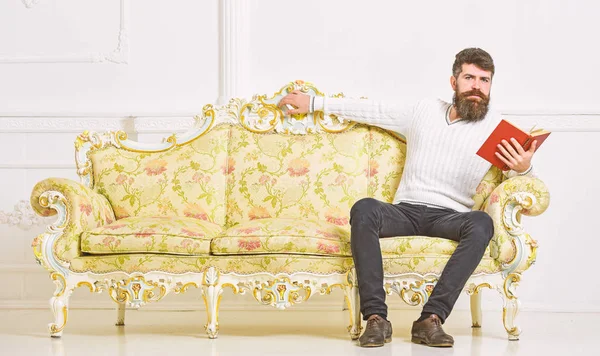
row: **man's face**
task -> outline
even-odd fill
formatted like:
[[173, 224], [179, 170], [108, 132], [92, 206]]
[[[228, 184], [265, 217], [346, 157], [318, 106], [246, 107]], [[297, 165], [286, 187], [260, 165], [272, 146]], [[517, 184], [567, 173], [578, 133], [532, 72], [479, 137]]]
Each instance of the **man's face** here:
[[492, 81], [491, 72], [483, 70], [473, 64], [463, 64], [461, 72], [457, 78], [451, 76], [451, 84], [455, 92], [453, 102], [456, 108], [458, 114], [462, 119], [473, 122], [482, 120], [488, 112], [488, 107], [490, 98], [491, 82]]

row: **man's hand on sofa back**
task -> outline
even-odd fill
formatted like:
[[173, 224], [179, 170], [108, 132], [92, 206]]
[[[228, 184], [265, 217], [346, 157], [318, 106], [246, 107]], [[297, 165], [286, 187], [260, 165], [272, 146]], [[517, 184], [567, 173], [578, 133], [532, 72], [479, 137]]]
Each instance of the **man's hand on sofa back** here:
[[[278, 104], [278, 106], [283, 108], [283, 110], [286, 115], [299, 114], [304, 114], [309, 112], [310, 108], [311, 100], [311, 96], [304, 94], [298, 90], [294, 90], [283, 98], [282, 98]], [[294, 109], [290, 109], [285, 105], [288, 104], [294, 107]]]

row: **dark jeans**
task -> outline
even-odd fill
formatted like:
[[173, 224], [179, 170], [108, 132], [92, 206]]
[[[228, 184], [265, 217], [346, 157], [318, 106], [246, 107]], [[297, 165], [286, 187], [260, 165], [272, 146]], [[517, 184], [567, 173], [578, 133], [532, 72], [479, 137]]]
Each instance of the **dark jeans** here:
[[444, 322], [451, 311], [465, 284], [481, 260], [494, 232], [492, 219], [486, 212], [478, 211], [459, 213], [452, 209], [434, 208], [423, 205], [405, 203], [395, 204], [385, 203], [372, 198], [363, 198], [353, 205], [350, 216], [352, 253], [357, 273], [360, 299], [360, 308], [365, 320], [372, 314], [379, 314], [387, 318], [387, 309], [383, 284], [382, 254], [380, 249], [379, 238], [416, 235], [438, 237], [458, 241], [458, 246], [448, 261], [429, 299], [423, 308], [423, 312], [437, 314]]

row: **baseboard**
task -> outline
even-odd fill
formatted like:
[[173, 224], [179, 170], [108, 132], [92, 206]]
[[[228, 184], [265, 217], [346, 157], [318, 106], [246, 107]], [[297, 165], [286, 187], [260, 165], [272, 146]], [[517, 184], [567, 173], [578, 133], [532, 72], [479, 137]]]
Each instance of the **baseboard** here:
[[[526, 312], [567, 313], [600, 313], [600, 306], [596, 305], [581, 305], [559, 306], [535, 303], [528, 303], [522, 307], [521, 311]], [[165, 301], [156, 303], [151, 303], [139, 309], [141, 311], [192, 311], [205, 310], [204, 304], [200, 299], [196, 303], [184, 302]], [[289, 311], [330, 311], [343, 310], [344, 304], [342, 299], [319, 300], [318, 297], [306, 303], [297, 305], [287, 310]], [[0, 310], [41, 309], [49, 309], [49, 305], [48, 301], [42, 300], [5, 300], [0, 302]], [[280, 311], [269, 306], [264, 306], [252, 301], [224, 301], [220, 304], [220, 310], [251, 311]], [[97, 302], [95, 301], [74, 301], [70, 303], [69, 309], [88, 309], [111, 310], [116, 308], [116, 304], [110, 300]], [[401, 310], [416, 309], [419, 307], [413, 307], [406, 304], [402, 301], [388, 301], [388, 308], [391, 310]], [[501, 311], [501, 305], [496, 306], [483, 307], [483, 311]], [[456, 311], [468, 311], [468, 308], [455, 308]]]
[[578, 304], [574, 301], [574, 305], [564, 306], [549, 305], [545, 304], [535, 303], [525, 303], [521, 308], [522, 311], [529, 312], [538, 312], [561, 313], [600, 313], [600, 305], [594, 305]]
[[[184, 302], [165, 302], [151, 303], [144, 306], [139, 309], [141, 311], [145, 310], [152, 311], [192, 311], [205, 310], [204, 304], [200, 299], [196, 303]], [[316, 301], [312, 301], [294, 306], [287, 310], [294, 311], [324, 311], [328, 310], [332, 311], [339, 310], [343, 310], [343, 299], [337, 303], [334, 301]], [[5, 300], [0, 302], [0, 310], [8, 309], [13, 310], [29, 309], [33, 310], [38, 309], [49, 309], [49, 305], [48, 301], [40, 300], [33, 300], [29, 301], [23, 300]], [[220, 305], [220, 310], [234, 310], [239, 311], [244, 310], [277, 311], [279, 310], [269, 306], [260, 305], [257, 302], [247, 301], [228, 303], [224, 301]], [[88, 309], [109, 310], [116, 309], [116, 304], [110, 300], [98, 302], [86, 301], [74, 301], [69, 303], [69, 309]], [[135, 310], [135, 308], [129, 308], [128, 309]]]

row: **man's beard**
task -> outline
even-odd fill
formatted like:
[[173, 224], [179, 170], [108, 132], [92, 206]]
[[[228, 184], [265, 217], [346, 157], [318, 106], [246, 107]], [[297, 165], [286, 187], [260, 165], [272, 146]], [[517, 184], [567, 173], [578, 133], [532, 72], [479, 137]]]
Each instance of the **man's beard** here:
[[[483, 120], [488, 111], [489, 102], [490, 98], [480, 91], [475, 89], [470, 91], [460, 93], [454, 92], [453, 103], [457, 111], [459, 117], [470, 122], [477, 122]], [[480, 101], [478, 101], [467, 98], [474, 95], [480, 97]]]

